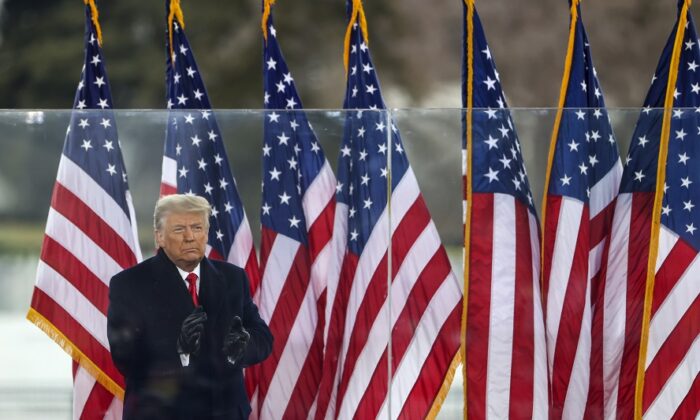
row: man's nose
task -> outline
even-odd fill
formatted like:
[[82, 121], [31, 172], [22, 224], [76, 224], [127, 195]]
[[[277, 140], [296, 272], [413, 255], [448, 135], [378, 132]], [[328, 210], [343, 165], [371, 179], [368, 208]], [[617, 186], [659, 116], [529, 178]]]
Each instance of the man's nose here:
[[192, 230], [190, 229], [186, 229], [184, 233], [184, 238], [186, 241], [190, 241], [194, 240], [194, 234]]

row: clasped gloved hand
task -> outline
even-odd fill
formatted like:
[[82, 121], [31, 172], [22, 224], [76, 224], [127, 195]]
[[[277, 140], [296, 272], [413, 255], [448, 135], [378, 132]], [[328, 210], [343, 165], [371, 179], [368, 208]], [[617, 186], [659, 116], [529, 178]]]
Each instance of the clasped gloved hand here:
[[200, 347], [200, 340], [204, 330], [204, 324], [207, 320], [207, 316], [202, 306], [197, 306], [191, 314], [187, 316], [183, 322], [177, 342], [177, 351], [181, 354], [196, 354]]
[[232, 324], [227, 335], [224, 338], [224, 342], [223, 351], [230, 363], [235, 364], [243, 355], [250, 339], [250, 335], [244, 327], [241, 318], [238, 316], [234, 316]]

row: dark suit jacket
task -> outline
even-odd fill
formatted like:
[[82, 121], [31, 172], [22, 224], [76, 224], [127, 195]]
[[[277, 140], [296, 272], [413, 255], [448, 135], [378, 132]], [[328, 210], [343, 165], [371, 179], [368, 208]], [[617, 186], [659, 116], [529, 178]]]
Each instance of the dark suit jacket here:
[[[113, 361], [125, 378], [126, 384], [123, 419], [236, 419], [249, 417], [250, 407], [244, 386], [242, 368], [263, 361], [271, 352], [273, 338], [268, 327], [260, 317], [250, 295], [248, 280], [243, 270], [228, 263], [205, 259], [200, 264], [200, 284], [199, 301], [208, 315], [198, 354], [190, 355], [189, 366], [182, 367], [176, 344], [183, 320], [193, 311], [194, 306], [185, 284], [176, 267], [160, 249], [157, 255], [114, 276], [110, 284], [110, 301], [108, 313], [108, 335]], [[240, 361], [234, 366], [227, 361], [223, 351], [223, 339], [236, 315], [240, 316], [251, 337], [245, 353]]]

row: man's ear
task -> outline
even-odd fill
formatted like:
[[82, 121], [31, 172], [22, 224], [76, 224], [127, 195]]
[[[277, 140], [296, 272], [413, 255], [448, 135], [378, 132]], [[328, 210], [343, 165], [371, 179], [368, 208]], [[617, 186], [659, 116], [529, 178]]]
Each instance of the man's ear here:
[[162, 232], [158, 230], [154, 230], [154, 240], [157, 248], [162, 248], [163, 246], [163, 232]]

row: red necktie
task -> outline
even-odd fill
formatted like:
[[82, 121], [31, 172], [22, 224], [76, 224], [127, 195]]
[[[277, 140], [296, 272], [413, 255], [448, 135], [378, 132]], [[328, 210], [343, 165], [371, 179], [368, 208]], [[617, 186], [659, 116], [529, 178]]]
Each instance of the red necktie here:
[[193, 302], [195, 306], [199, 306], [196, 284], [198, 277], [195, 273], [189, 273], [186, 278], [187, 281], [189, 285], [188, 290], [192, 297]]

